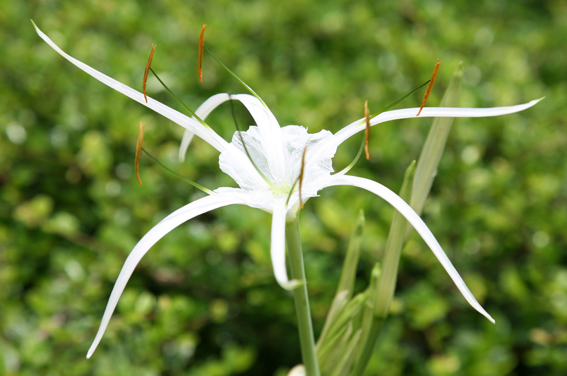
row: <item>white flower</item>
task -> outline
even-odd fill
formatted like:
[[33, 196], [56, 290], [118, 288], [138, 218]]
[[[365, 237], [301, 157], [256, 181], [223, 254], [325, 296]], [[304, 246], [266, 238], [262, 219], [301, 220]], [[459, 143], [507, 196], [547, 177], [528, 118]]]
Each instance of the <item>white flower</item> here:
[[[427, 226], [408, 204], [388, 188], [374, 181], [341, 173], [333, 174], [332, 159], [339, 145], [353, 135], [365, 129], [364, 119], [360, 119], [345, 127], [335, 134], [325, 130], [310, 135], [304, 127], [291, 125], [282, 128], [268, 108], [256, 97], [245, 94], [236, 95], [218, 94], [210, 98], [199, 107], [196, 113], [202, 120], [220, 104], [230, 99], [239, 100], [249, 110], [257, 125], [242, 133], [236, 132], [230, 143], [192, 117], [186, 116], [149, 97], [146, 104], [143, 94], [101, 73], [66, 54], [36, 27], [38, 34], [55, 50], [72, 63], [98, 80], [166, 117], [187, 129], [179, 155], [184, 155], [192, 135], [197, 135], [220, 152], [219, 162], [221, 170], [232, 177], [240, 188], [218, 188], [210, 195], [188, 204], [169, 215], [147, 233], [132, 250], [119, 275], [108, 302], [99, 330], [87, 356], [91, 356], [101, 339], [124, 288], [139, 261], [156, 242], [179, 225], [199, 215], [220, 207], [235, 204], [247, 205], [272, 213], [271, 254], [275, 278], [282, 287], [291, 289], [302, 281], [290, 281], [287, 276], [285, 260], [285, 221], [295, 219], [299, 206], [299, 195], [297, 181], [300, 172], [304, 150], [306, 150], [303, 182], [301, 192], [303, 201], [316, 196], [319, 191], [330, 186], [347, 185], [362, 188], [379, 196], [396, 208], [413, 226], [428, 245], [471, 306], [490, 320], [494, 321], [475, 299]], [[536, 100], [522, 105], [484, 109], [462, 108], [424, 108], [420, 117], [483, 117], [509, 114], [524, 110], [536, 104]], [[385, 112], [371, 119], [371, 125], [398, 119], [415, 118], [418, 108], [411, 108]], [[242, 140], [246, 146], [249, 156], [244, 149]]]

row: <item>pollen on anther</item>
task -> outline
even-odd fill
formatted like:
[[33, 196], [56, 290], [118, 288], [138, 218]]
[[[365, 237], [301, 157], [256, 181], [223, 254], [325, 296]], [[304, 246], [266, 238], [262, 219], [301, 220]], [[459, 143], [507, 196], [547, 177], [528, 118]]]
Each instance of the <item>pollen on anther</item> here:
[[198, 61], [198, 68], [199, 80], [202, 84], [202, 67], [204, 48], [204, 33], [207, 26], [206, 24], [203, 24], [202, 31], [201, 29], [199, 40]]
[[152, 50], [149, 57], [145, 70], [143, 81], [143, 92], [146, 103], [148, 102], [146, 92], [146, 84], [149, 73], [151, 66], [152, 61], [156, 46], [157, 45], [153, 45]]
[[140, 126], [139, 131], [136, 148], [135, 159], [135, 170], [137, 179], [139, 183], [139, 185], [142, 185], [142, 183], [139, 172], [139, 163], [141, 155], [143, 143], [144, 133], [144, 123], [140, 121]]
[[419, 116], [426, 103], [427, 100], [434, 85], [435, 80], [437, 75], [440, 64], [440, 60], [438, 58], [438, 60], [435, 67], [430, 81], [423, 99], [418, 113], [416, 116]]
[[369, 152], [368, 148], [370, 133], [370, 129], [371, 125], [370, 124], [370, 115], [368, 107], [368, 100], [366, 100], [364, 106], [364, 114], [366, 123], [365, 136], [365, 148], [364, 146], [365, 151], [366, 159], [369, 160]]
[[303, 152], [302, 159], [300, 174], [298, 179], [299, 181], [299, 193], [298, 191], [299, 196], [299, 200], [300, 208], [303, 209], [304, 207], [302, 197], [302, 188], [304, 176], [305, 158], [306, 153], [307, 149], [307, 145], [306, 145]]

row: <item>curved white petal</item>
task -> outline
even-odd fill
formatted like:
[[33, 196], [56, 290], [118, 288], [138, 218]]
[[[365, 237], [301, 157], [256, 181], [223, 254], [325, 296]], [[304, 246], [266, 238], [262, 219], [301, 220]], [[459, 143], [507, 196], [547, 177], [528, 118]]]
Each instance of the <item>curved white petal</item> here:
[[272, 135], [268, 138], [275, 138], [278, 142], [280, 139], [280, 126], [277, 120], [271, 111], [257, 98], [248, 94], [236, 94], [232, 96], [232, 98], [240, 101], [245, 106], [252, 116], [260, 129], [267, 135]]
[[[217, 107], [221, 104], [229, 99], [228, 94], [223, 93], [214, 95], [209, 98], [199, 106], [195, 112], [196, 115], [203, 120]], [[183, 136], [179, 151], [179, 160], [181, 163], [184, 162], [186, 153], [189, 146], [193, 138], [194, 134], [190, 129], [186, 129]]]
[[[490, 117], [510, 114], [522, 111], [531, 107], [538, 103], [542, 98], [523, 104], [513, 106], [486, 108], [463, 108], [441, 107], [429, 107], [423, 108], [419, 118], [426, 117]], [[392, 120], [418, 118], [417, 115], [419, 108], [409, 108], [384, 112], [371, 119], [370, 123], [372, 126]], [[365, 129], [364, 117], [345, 127], [335, 134], [335, 139], [331, 142], [337, 146], [353, 135]]]
[[271, 256], [274, 274], [277, 282], [283, 289], [291, 290], [297, 284], [293, 281], [289, 281], [287, 273], [286, 264], [285, 232], [286, 218], [286, 207], [282, 204], [280, 205], [275, 205], [273, 209], [271, 233]]
[[155, 243], [168, 233], [178, 226], [192, 218], [217, 208], [233, 204], [244, 204], [244, 200], [235, 190], [225, 193], [215, 193], [200, 199], [185, 206], [177, 210], [165, 218], [148, 232], [138, 243], [129, 255], [122, 268], [113, 289], [105, 310], [99, 329], [87, 355], [89, 359], [98, 345], [106, 329], [120, 297], [125, 287], [135, 268], [141, 259]]
[[185, 129], [180, 146], [178, 157], [179, 158], [179, 162], [182, 163], [185, 161], [186, 154], [189, 146], [194, 136], [194, 134], [191, 130], [187, 129]]
[[274, 176], [279, 176], [283, 175], [285, 162], [281, 130], [280, 126], [277, 120], [270, 110], [257, 98], [251, 95], [245, 94], [232, 95], [232, 97], [240, 101], [248, 110], [254, 119], [261, 133], [265, 146], [266, 156], [270, 162], [270, 166], [273, 170], [272, 172]]
[[143, 94], [100, 72], [83, 63], [67, 54], [62, 50], [46, 35], [34, 24], [37, 33], [46, 43], [62, 56], [76, 66], [101, 82], [160, 114], [178, 124], [190, 130], [221, 152], [224, 150], [228, 143], [215, 132], [211, 129], [204, 126], [193, 118], [187, 116], [149, 97], [147, 103]]
[[[254, 119], [260, 134], [261, 142], [261, 153], [265, 158], [267, 168], [271, 171], [263, 171], [276, 180], [272, 182], [276, 184], [282, 183], [277, 179], [284, 175], [285, 169], [285, 154], [282, 139], [282, 132], [277, 120], [269, 109], [262, 102], [252, 95], [242, 94], [230, 95], [226, 93], [222, 93], [211, 97], [200, 106], [196, 113], [202, 119], [209, 115], [213, 110], [221, 104], [231, 99], [240, 101], [247, 109]], [[183, 162], [192, 137], [190, 130], [186, 130], [183, 136], [179, 152], [179, 160]], [[236, 141], [240, 142], [238, 136]], [[202, 113], [198, 112], [202, 109]], [[252, 175], [256, 175], [255, 171]]]
[[463, 280], [446, 255], [434, 236], [423, 221], [407, 203], [391, 190], [376, 182], [366, 179], [358, 177], [342, 175], [331, 177], [324, 187], [343, 185], [355, 186], [369, 191], [379, 196], [389, 203], [407, 219], [417, 231], [433, 252], [470, 305], [480, 313], [493, 322], [495, 321], [481, 306], [470, 291]]

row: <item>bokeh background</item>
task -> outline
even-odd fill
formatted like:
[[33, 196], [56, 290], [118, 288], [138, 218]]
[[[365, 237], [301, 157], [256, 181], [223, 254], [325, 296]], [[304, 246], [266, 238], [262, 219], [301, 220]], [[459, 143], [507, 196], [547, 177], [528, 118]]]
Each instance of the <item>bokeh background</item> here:
[[[138, 123], [146, 122], [145, 147], [168, 166], [207, 187], [234, 186], [234, 181], [219, 171], [217, 151], [199, 139], [193, 142], [184, 165], [176, 159], [182, 128], [94, 80], [56, 54], [35, 34], [30, 18], [69, 54], [139, 90], [151, 43], [158, 45], [152, 66], [192, 109], [213, 93], [244, 90], [209, 57], [205, 57], [204, 84], [197, 80], [197, 41], [202, 24], [207, 22], [206, 43], [211, 50], [259, 93], [283, 125], [296, 124], [334, 131], [362, 116], [364, 99], [377, 110], [428, 79], [438, 57], [443, 63], [428, 105], [437, 105], [459, 61], [465, 65], [459, 106], [485, 107], [511, 105], [546, 96], [545, 100], [530, 110], [501, 118], [456, 119], [423, 217], [481, 303], [496, 318], [495, 326], [470, 308], [421, 239], [414, 235], [403, 253], [396, 299], [367, 375], [567, 375], [567, 181], [565, 115], [567, 91], [567, 4], [564, 0], [473, 1], [282, 1], [109, 1], [6, 0], [0, 3], [0, 318], [0, 375], [283, 375], [300, 360], [292, 297], [274, 281], [269, 254], [269, 214], [242, 206], [220, 209], [184, 224], [156, 244], [137, 267], [98, 350], [90, 361], [85, 358], [114, 282], [128, 253], [143, 235], [170, 212], [203, 195], [145, 158], [141, 163], [143, 186], [138, 186], [133, 169]], [[367, 221], [357, 285], [362, 291], [374, 262], [380, 261], [393, 211], [385, 202], [355, 188], [332, 188], [308, 202], [300, 217], [315, 330], [320, 331], [334, 291], [349, 236], [359, 210], [363, 208]], [[384, 124], [372, 130], [370, 161], [360, 161], [351, 173], [379, 181], [397, 192], [406, 166], [418, 156], [432, 119], [415, 119]], [[235, 130], [228, 104], [211, 115], [209, 123], [227, 140]], [[334, 161], [336, 170], [346, 166], [356, 154], [360, 138], [341, 146]], [[155, 81], [148, 82], [149, 94], [175, 108], [180, 107]], [[404, 107], [420, 105], [421, 94], [405, 100]], [[242, 123], [252, 122], [240, 106], [236, 113]]]

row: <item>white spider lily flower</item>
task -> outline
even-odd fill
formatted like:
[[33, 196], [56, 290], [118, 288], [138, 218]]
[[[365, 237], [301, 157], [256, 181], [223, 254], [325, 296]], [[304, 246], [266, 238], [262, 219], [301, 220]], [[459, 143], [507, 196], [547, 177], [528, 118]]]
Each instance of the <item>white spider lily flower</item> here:
[[[365, 129], [364, 119], [357, 120], [334, 134], [326, 130], [310, 135], [305, 127], [292, 125], [281, 127], [270, 110], [256, 97], [245, 94], [234, 95], [220, 94], [211, 97], [200, 106], [195, 113], [203, 119], [220, 104], [231, 99], [240, 101], [249, 111], [257, 124], [244, 132], [236, 132], [231, 142], [227, 142], [209, 127], [203, 125], [193, 117], [188, 117], [149, 97], [146, 104], [143, 94], [103, 74], [66, 54], [36, 27], [38, 35], [56, 51], [72, 63], [98, 80], [164, 116], [187, 129], [180, 150], [180, 159], [184, 154], [194, 133], [220, 152], [219, 164], [221, 170], [233, 178], [240, 188], [221, 187], [213, 191], [210, 195], [190, 203], [169, 215], [149, 231], [138, 243], [127, 258], [113, 289], [95, 339], [86, 358], [91, 356], [101, 339], [127, 282], [141, 259], [156, 242], [179, 225], [201, 214], [227, 205], [240, 204], [261, 209], [272, 214], [271, 247], [272, 265], [277, 282], [286, 289], [292, 289], [304, 281], [288, 280], [285, 259], [285, 225], [287, 220], [295, 220], [300, 202], [297, 180], [300, 173], [304, 151], [305, 157], [301, 196], [304, 202], [326, 187], [347, 185], [364, 189], [379, 196], [389, 203], [409, 221], [433, 252], [470, 305], [494, 323], [492, 318], [476, 300], [425, 223], [405, 201], [388, 188], [372, 180], [348, 175], [344, 172], [333, 174], [332, 161], [338, 146], [353, 135]], [[507, 107], [485, 108], [423, 108], [420, 117], [485, 117], [516, 113], [537, 104], [538, 99], [525, 104]], [[416, 118], [419, 107], [385, 112], [372, 118], [370, 124], [375, 125], [391, 120]]]

